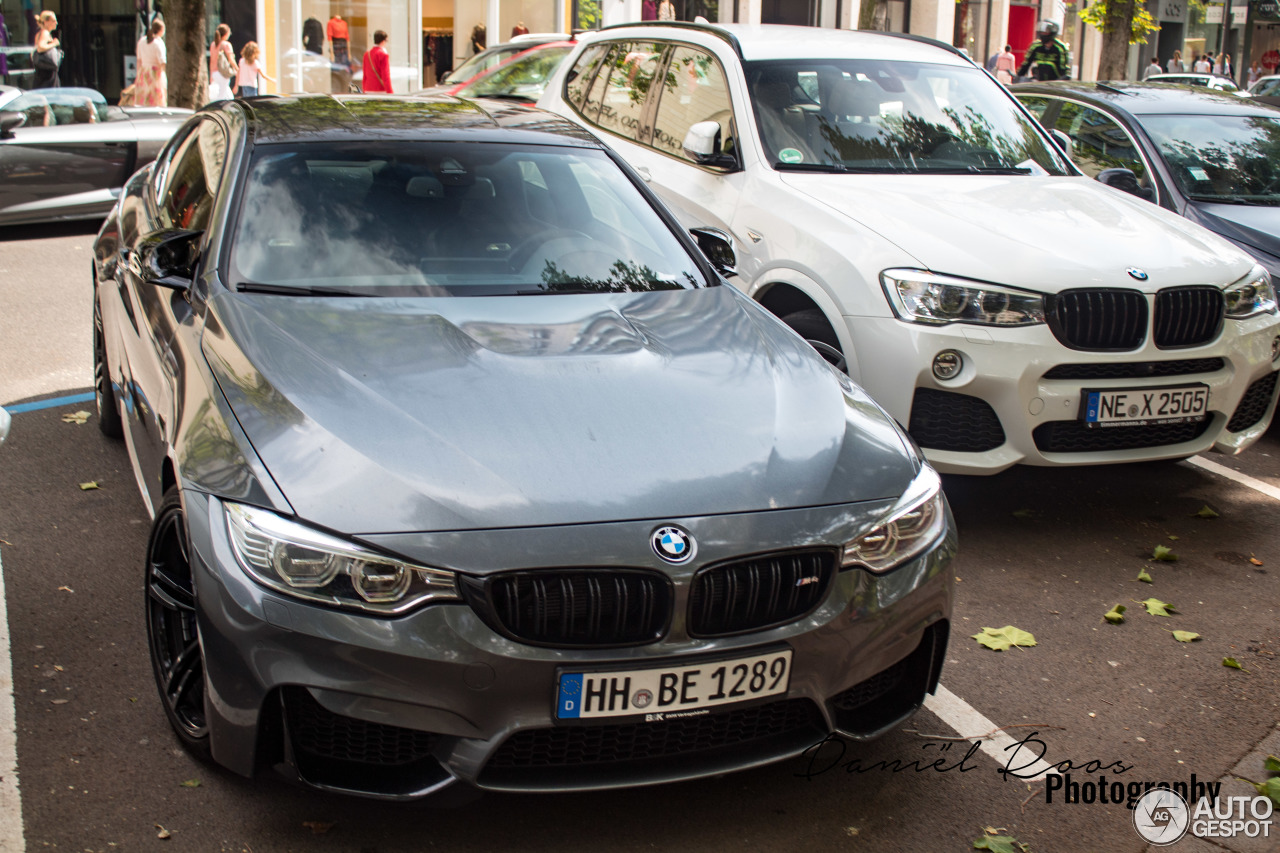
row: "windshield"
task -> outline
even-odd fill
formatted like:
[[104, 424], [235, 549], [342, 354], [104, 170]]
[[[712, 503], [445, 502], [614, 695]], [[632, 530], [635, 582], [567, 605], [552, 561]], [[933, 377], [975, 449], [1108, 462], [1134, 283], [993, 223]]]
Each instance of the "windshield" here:
[[259, 146], [251, 167], [231, 252], [230, 283], [240, 289], [354, 293], [358, 295], [453, 296], [641, 291], [691, 288], [706, 283], [692, 258], [618, 166], [601, 151], [566, 147], [480, 143], [390, 142]]
[[460, 66], [447, 74], [439, 83], [443, 84], [456, 84], [464, 82], [504, 61], [523, 49], [518, 46], [496, 48], [473, 55]]
[[522, 57], [514, 59], [456, 93], [458, 97], [467, 98], [505, 96], [516, 96], [532, 101], [537, 101], [545, 89], [548, 80], [571, 50], [571, 45], [538, 49]]
[[807, 61], [757, 62], [747, 64], [748, 84], [767, 155], [775, 168], [796, 170], [891, 172], [998, 172], [1066, 175], [1072, 172], [1003, 89], [977, 68], [882, 60], [826, 59]]
[[1149, 115], [1141, 118], [1143, 126], [1156, 144], [1181, 192], [1190, 199], [1226, 203], [1280, 205], [1280, 120], [1263, 116]]

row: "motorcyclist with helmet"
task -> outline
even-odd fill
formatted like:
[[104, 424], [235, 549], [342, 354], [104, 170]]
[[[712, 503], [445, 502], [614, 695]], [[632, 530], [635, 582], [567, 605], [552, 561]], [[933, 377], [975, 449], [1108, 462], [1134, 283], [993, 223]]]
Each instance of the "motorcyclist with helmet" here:
[[1057, 38], [1060, 31], [1059, 26], [1055, 21], [1041, 21], [1037, 29], [1039, 41], [1033, 44], [1027, 51], [1022, 64], [1018, 71], [1019, 76], [1025, 76], [1030, 69], [1037, 81], [1050, 81], [1062, 79], [1070, 79], [1070, 51], [1066, 44]]

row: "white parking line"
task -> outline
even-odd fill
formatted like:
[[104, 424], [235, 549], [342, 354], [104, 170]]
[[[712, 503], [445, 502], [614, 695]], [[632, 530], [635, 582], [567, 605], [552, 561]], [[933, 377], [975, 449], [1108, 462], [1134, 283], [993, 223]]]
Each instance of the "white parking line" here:
[[962, 736], [972, 740], [981, 738], [980, 749], [996, 761], [999, 766], [1016, 772], [1015, 782], [1018, 778], [1029, 783], [1042, 779], [1048, 774], [1057, 772], [1051, 765], [1041, 760], [1030, 760], [1032, 756], [1039, 754], [1032, 742], [1020, 749], [1014, 748], [1021, 740], [1013, 738], [1003, 731], [991, 734], [998, 726], [943, 686], [939, 685], [935, 694], [927, 697], [924, 704], [927, 709]]
[[1276, 500], [1280, 500], [1280, 489], [1262, 481], [1236, 471], [1230, 468], [1197, 456], [1184, 461], [1207, 471], [1224, 477], [1262, 493]]
[[25, 849], [16, 753], [16, 724], [10, 644], [5, 597], [3, 567], [0, 562], [0, 850], [4, 853], [22, 853]]

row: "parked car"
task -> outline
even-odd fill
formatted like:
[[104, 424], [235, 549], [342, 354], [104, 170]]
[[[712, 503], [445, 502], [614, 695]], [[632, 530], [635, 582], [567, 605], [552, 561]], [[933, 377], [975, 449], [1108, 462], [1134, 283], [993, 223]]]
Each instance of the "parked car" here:
[[151, 160], [192, 111], [175, 108], [109, 106], [103, 96], [93, 89], [66, 88], [25, 91], [9, 86], [0, 86], [0, 225], [103, 217], [113, 206], [128, 176]]
[[899, 724], [936, 686], [948, 636], [955, 532], [937, 476], [890, 417], [789, 330], [722, 280], [733, 258], [723, 235], [697, 235], [722, 268], [713, 267], [637, 176], [588, 134], [556, 117], [503, 102], [314, 96], [224, 102], [193, 117], [151, 167], [135, 176], [94, 244], [95, 373], [101, 427], [122, 434], [153, 522], [144, 564], [149, 648], [163, 707], [182, 745], [243, 774], [278, 765], [315, 787], [394, 799], [428, 796], [459, 782], [499, 791], [583, 790], [702, 777], [798, 755], [834, 730], [868, 738]]
[[1070, 139], [1074, 163], [1088, 176], [1163, 207], [1219, 234], [1256, 258], [1275, 278], [1280, 275], [1280, 109], [1214, 92], [1130, 83], [1098, 85], [1070, 82], [1016, 86], [1015, 94], [1046, 126], [1062, 132]]
[[16, 45], [14, 46], [0, 46], [0, 53], [4, 54], [6, 71], [0, 83], [23, 89], [30, 89], [35, 72], [33, 63], [34, 55], [34, 47], [26, 45]]
[[291, 48], [283, 54], [280, 64], [280, 91], [284, 93], [350, 93], [354, 74], [359, 67], [331, 61], [326, 55]]
[[461, 98], [505, 98], [533, 104], [537, 101], [545, 89], [548, 81], [576, 44], [572, 40], [541, 44], [521, 53], [502, 64], [478, 76], [463, 86], [454, 88], [451, 93]]
[[1018, 101], [966, 57], [946, 45], [894, 34], [766, 26], [650, 25], [619, 26], [584, 36], [538, 103], [597, 132], [631, 164], [686, 224], [722, 228], [742, 248], [736, 284], [829, 356], [907, 428], [943, 472], [991, 474], [1015, 464], [1073, 465], [1186, 457], [1212, 448], [1235, 453], [1254, 442], [1269, 424], [1275, 406], [1277, 313], [1269, 274], [1237, 248], [1202, 228], [1081, 176]]
[[481, 74], [503, 63], [537, 44], [570, 39], [569, 34], [551, 33], [529, 34], [515, 37], [510, 42], [493, 46], [472, 56], [438, 81], [438, 85], [424, 91], [431, 94], [451, 94], [453, 90], [465, 85]]
[[1153, 74], [1145, 78], [1144, 82], [1188, 85], [1247, 96], [1247, 92], [1241, 91], [1234, 81], [1230, 78], [1209, 73], [1196, 73], [1192, 72], [1180, 73]]
[[1273, 106], [1280, 106], [1280, 75], [1269, 75], [1260, 78], [1247, 89], [1251, 97], [1257, 102]]

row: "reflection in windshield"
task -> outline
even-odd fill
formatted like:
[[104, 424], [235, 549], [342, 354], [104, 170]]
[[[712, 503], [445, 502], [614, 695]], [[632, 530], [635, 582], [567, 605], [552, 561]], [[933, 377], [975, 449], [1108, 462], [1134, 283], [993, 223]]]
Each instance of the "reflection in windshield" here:
[[529, 293], [624, 292], [693, 288], [705, 281], [678, 240], [604, 152], [587, 149], [467, 143], [396, 143], [262, 146], [251, 168], [231, 258], [231, 284], [244, 290], [305, 295], [487, 296]]
[[1230, 203], [1280, 205], [1280, 120], [1262, 116], [1152, 115], [1141, 118], [1143, 126], [1156, 143], [1182, 193], [1192, 199]]
[[522, 96], [534, 102], [542, 95], [548, 80], [571, 50], [569, 46], [539, 49], [519, 59], [515, 59], [500, 67], [458, 92], [457, 96], [463, 98], [488, 97], [513, 95]]
[[1067, 165], [1044, 141], [1009, 96], [977, 69], [918, 63], [850, 59], [748, 63], [747, 73], [756, 116], [771, 161], [789, 169], [827, 171], [936, 172], [942, 171], [1070, 174]]

